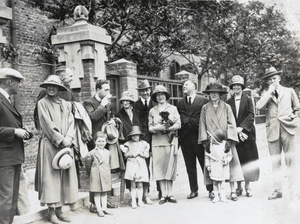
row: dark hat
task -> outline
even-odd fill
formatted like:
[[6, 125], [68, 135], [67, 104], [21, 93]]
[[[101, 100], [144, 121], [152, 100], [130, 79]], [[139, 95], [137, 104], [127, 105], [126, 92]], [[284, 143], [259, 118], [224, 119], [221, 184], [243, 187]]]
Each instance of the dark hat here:
[[165, 87], [162, 85], [159, 85], [155, 86], [155, 88], [152, 95], [151, 94], [151, 99], [155, 102], [157, 103], [156, 96], [157, 93], [165, 93], [166, 95], [166, 99], [167, 101], [170, 97], [170, 95], [167, 90], [166, 87]]
[[150, 86], [149, 82], [146, 78], [145, 80], [139, 82], [139, 84], [137, 90], [141, 90], [145, 89], [152, 88], [152, 86]]
[[203, 92], [204, 93], [208, 94], [212, 92], [219, 92], [221, 94], [227, 93], [227, 90], [224, 88], [223, 88], [222, 84], [218, 82], [213, 82], [215, 83], [210, 83]]
[[128, 100], [127, 101], [135, 102], [134, 99], [134, 98], [133, 94], [129, 91], [125, 91], [121, 94], [121, 98], [119, 99], [120, 103], [122, 101]]
[[40, 83], [40, 87], [45, 88], [50, 85], [55, 85], [59, 87], [57, 88], [61, 91], [67, 91], [67, 88], [62, 84], [62, 80], [61, 80], [60, 76], [56, 75], [49, 75], [47, 79], [41, 84]]
[[226, 137], [224, 132], [219, 129], [215, 129], [217, 130], [211, 132], [207, 131], [209, 135], [212, 139], [218, 143], [220, 143], [224, 140], [225, 140]]
[[132, 126], [131, 131], [127, 136], [127, 138], [133, 135], [144, 135], [141, 131], [139, 126]]
[[119, 132], [117, 128], [113, 125], [108, 123], [109, 122], [105, 122], [102, 126], [101, 131], [105, 133], [107, 136], [107, 143], [109, 144], [113, 144], [117, 142], [119, 138]]
[[229, 87], [230, 87], [231, 90], [233, 88], [233, 84], [234, 85], [238, 84], [242, 86], [242, 89], [245, 89], [244, 81], [243, 77], [239, 76], [240, 75], [236, 75], [232, 77], [232, 82]]
[[25, 77], [18, 71], [14, 69], [8, 68], [1, 68], [0, 71], [0, 79], [4, 79], [15, 78], [21, 80], [25, 80]]
[[271, 67], [266, 69], [265, 70], [265, 76], [262, 77], [262, 79], [267, 79], [272, 76], [279, 74], [283, 73], [281, 72], [283, 71], [277, 71], [275, 67]]
[[67, 169], [71, 166], [73, 159], [73, 157], [71, 155], [72, 149], [68, 147], [64, 148], [58, 152], [57, 152], [52, 161], [52, 165], [53, 169]]

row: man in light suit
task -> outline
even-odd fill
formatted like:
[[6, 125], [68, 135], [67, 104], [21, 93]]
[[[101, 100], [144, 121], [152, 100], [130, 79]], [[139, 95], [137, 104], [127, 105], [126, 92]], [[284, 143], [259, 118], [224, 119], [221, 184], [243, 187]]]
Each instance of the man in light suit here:
[[[178, 102], [177, 107], [179, 114], [180, 114], [182, 127], [178, 132], [179, 138], [179, 143], [181, 147], [188, 175], [191, 193], [187, 197], [189, 200], [198, 196], [198, 188], [197, 173], [196, 160], [198, 159], [203, 172], [204, 170], [204, 150], [203, 145], [199, 144], [198, 145], [199, 122], [200, 114], [202, 108], [209, 100], [196, 94], [197, 85], [190, 80], [187, 80], [183, 86], [183, 92], [187, 96]], [[209, 192], [209, 196], [211, 199], [214, 197], [213, 192], [213, 185], [207, 185], [206, 187]]]
[[288, 172], [289, 185], [291, 194], [291, 199], [295, 199], [296, 195], [295, 194], [296, 187], [295, 186], [295, 176], [297, 172], [295, 170], [295, 139], [296, 129], [299, 124], [299, 112], [300, 106], [298, 98], [295, 92], [292, 88], [287, 88], [280, 85], [281, 75], [282, 71], [278, 71], [273, 67], [266, 69], [264, 79], [268, 81], [269, 86], [268, 90], [262, 95], [261, 99], [257, 103], [255, 108], [260, 109], [267, 108], [266, 121], [267, 138], [270, 155], [272, 156], [272, 164], [273, 178], [274, 192], [267, 198], [270, 200], [282, 198], [282, 190], [281, 192], [282, 185], [280, 177], [281, 159], [281, 153], [284, 152], [284, 155]]
[[24, 161], [24, 148], [23, 139], [28, 139], [31, 137], [29, 132], [24, 129], [21, 115], [17, 109], [11, 104], [10, 97], [12, 95], [17, 94], [19, 89], [21, 80], [25, 80], [23, 76], [20, 72], [10, 68], [1, 68], [0, 71], [0, 224], [7, 224], [12, 223], [17, 211], [17, 206], [21, 169], [21, 165]]

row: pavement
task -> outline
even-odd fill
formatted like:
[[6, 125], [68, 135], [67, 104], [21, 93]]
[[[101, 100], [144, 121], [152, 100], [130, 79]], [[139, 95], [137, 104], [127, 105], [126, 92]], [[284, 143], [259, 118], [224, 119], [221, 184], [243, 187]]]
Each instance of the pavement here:
[[[266, 198], [273, 192], [271, 176], [271, 163], [266, 140], [266, 133], [264, 124], [256, 125], [257, 129], [257, 143], [259, 152], [260, 180], [251, 184], [253, 197], [249, 198], [245, 196], [245, 192], [236, 202], [229, 200], [228, 204], [223, 202], [213, 203], [208, 199], [208, 194], [203, 183], [203, 176], [198, 164], [199, 197], [192, 199], [186, 198], [189, 193], [189, 184], [181, 150], [178, 156], [178, 163], [177, 180], [173, 183], [174, 195], [178, 202], [177, 204], [167, 203], [159, 206], [157, 193], [155, 187], [155, 182], [151, 182], [151, 187], [149, 195], [153, 201], [153, 205], [147, 205], [143, 208], [132, 209], [130, 205], [130, 194], [126, 190], [124, 199], [121, 204], [117, 196], [110, 198], [116, 203], [120, 205], [118, 209], [108, 209], [113, 215], [103, 217], [99, 217], [95, 214], [89, 213], [89, 206], [88, 197], [86, 192], [80, 193], [81, 199], [72, 210], [65, 206], [64, 211], [70, 215], [72, 224], [92, 223], [111, 224], [117, 223], [124, 224], [131, 224], [136, 222], [148, 224], [189, 224], [200, 223], [204, 224], [208, 223], [239, 224], [295, 224], [300, 222], [300, 200], [290, 200], [290, 196], [287, 184], [287, 178], [284, 174], [285, 168], [283, 165], [283, 172], [279, 173], [282, 177], [284, 181], [283, 188], [283, 198], [270, 201]], [[45, 224], [50, 223], [45, 219], [46, 211], [46, 207], [38, 207], [39, 211], [32, 211], [31, 213], [21, 216], [15, 218], [14, 224], [32, 223], [37, 224]], [[37, 195], [31, 191], [31, 203], [37, 203]], [[300, 171], [299, 158], [300, 151], [296, 156], [298, 169]], [[228, 198], [230, 193], [229, 183], [226, 187]], [[298, 184], [300, 183], [299, 178], [297, 178]], [[300, 144], [299, 138], [297, 146]]]

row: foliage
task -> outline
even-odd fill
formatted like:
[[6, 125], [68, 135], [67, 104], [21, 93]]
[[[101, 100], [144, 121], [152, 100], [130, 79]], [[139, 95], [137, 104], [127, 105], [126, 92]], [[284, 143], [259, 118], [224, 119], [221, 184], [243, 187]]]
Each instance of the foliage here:
[[71, 19], [76, 5], [85, 5], [89, 11], [89, 22], [94, 25], [104, 27], [112, 38], [113, 42], [107, 49], [109, 60], [113, 61], [122, 58], [135, 62], [138, 67], [138, 74], [156, 76], [166, 65], [168, 56], [174, 53], [178, 53], [190, 63], [184, 66], [197, 74], [200, 78], [204, 73], [224, 78], [226, 85], [234, 74], [238, 74], [244, 77], [247, 85], [252, 88], [259, 85], [265, 85], [259, 81], [266, 67], [273, 66], [283, 71], [283, 83], [293, 86], [299, 83], [300, 64], [299, 59], [299, 44], [294, 38], [292, 33], [286, 29], [286, 22], [283, 15], [272, 7], [266, 7], [262, 2], [252, 1], [246, 4], [242, 4], [235, 1], [163, 0], [44, 0], [31, 0], [32, 4], [48, 13], [50, 17], [55, 19], [62, 24]]
[[1, 62], [2, 60], [5, 61], [14, 62], [18, 59], [19, 55], [18, 50], [11, 44], [0, 44], [0, 54], [1, 52], [0, 56]]

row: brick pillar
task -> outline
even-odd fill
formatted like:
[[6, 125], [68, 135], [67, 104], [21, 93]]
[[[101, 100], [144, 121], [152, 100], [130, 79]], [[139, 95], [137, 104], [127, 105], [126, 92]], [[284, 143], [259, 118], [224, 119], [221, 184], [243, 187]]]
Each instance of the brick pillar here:
[[57, 31], [57, 35], [51, 36], [52, 44], [58, 48], [59, 52], [59, 61], [69, 67], [74, 71], [74, 79], [70, 86], [70, 87], [77, 96], [77, 100], [81, 101], [94, 94], [95, 90], [94, 86], [97, 79], [106, 79], [105, 65], [105, 61], [107, 61], [105, 46], [111, 44], [111, 37], [106, 34], [106, 30], [104, 29], [87, 23], [88, 10], [83, 6], [77, 6], [74, 11], [75, 24], [71, 26], [59, 28]]
[[138, 92], [136, 89], [138, 85], [137, 76], [137, 71], [136, 64], [127, 60], [123, 59], [121, 59], [114, 62], [108, 64], [108, 70], [113, 73], [119, 75], [120, 77], [121, 88], [120, 93], [127, 90], [131, 92], [134, 96], [136, 101], [138, 98]]

